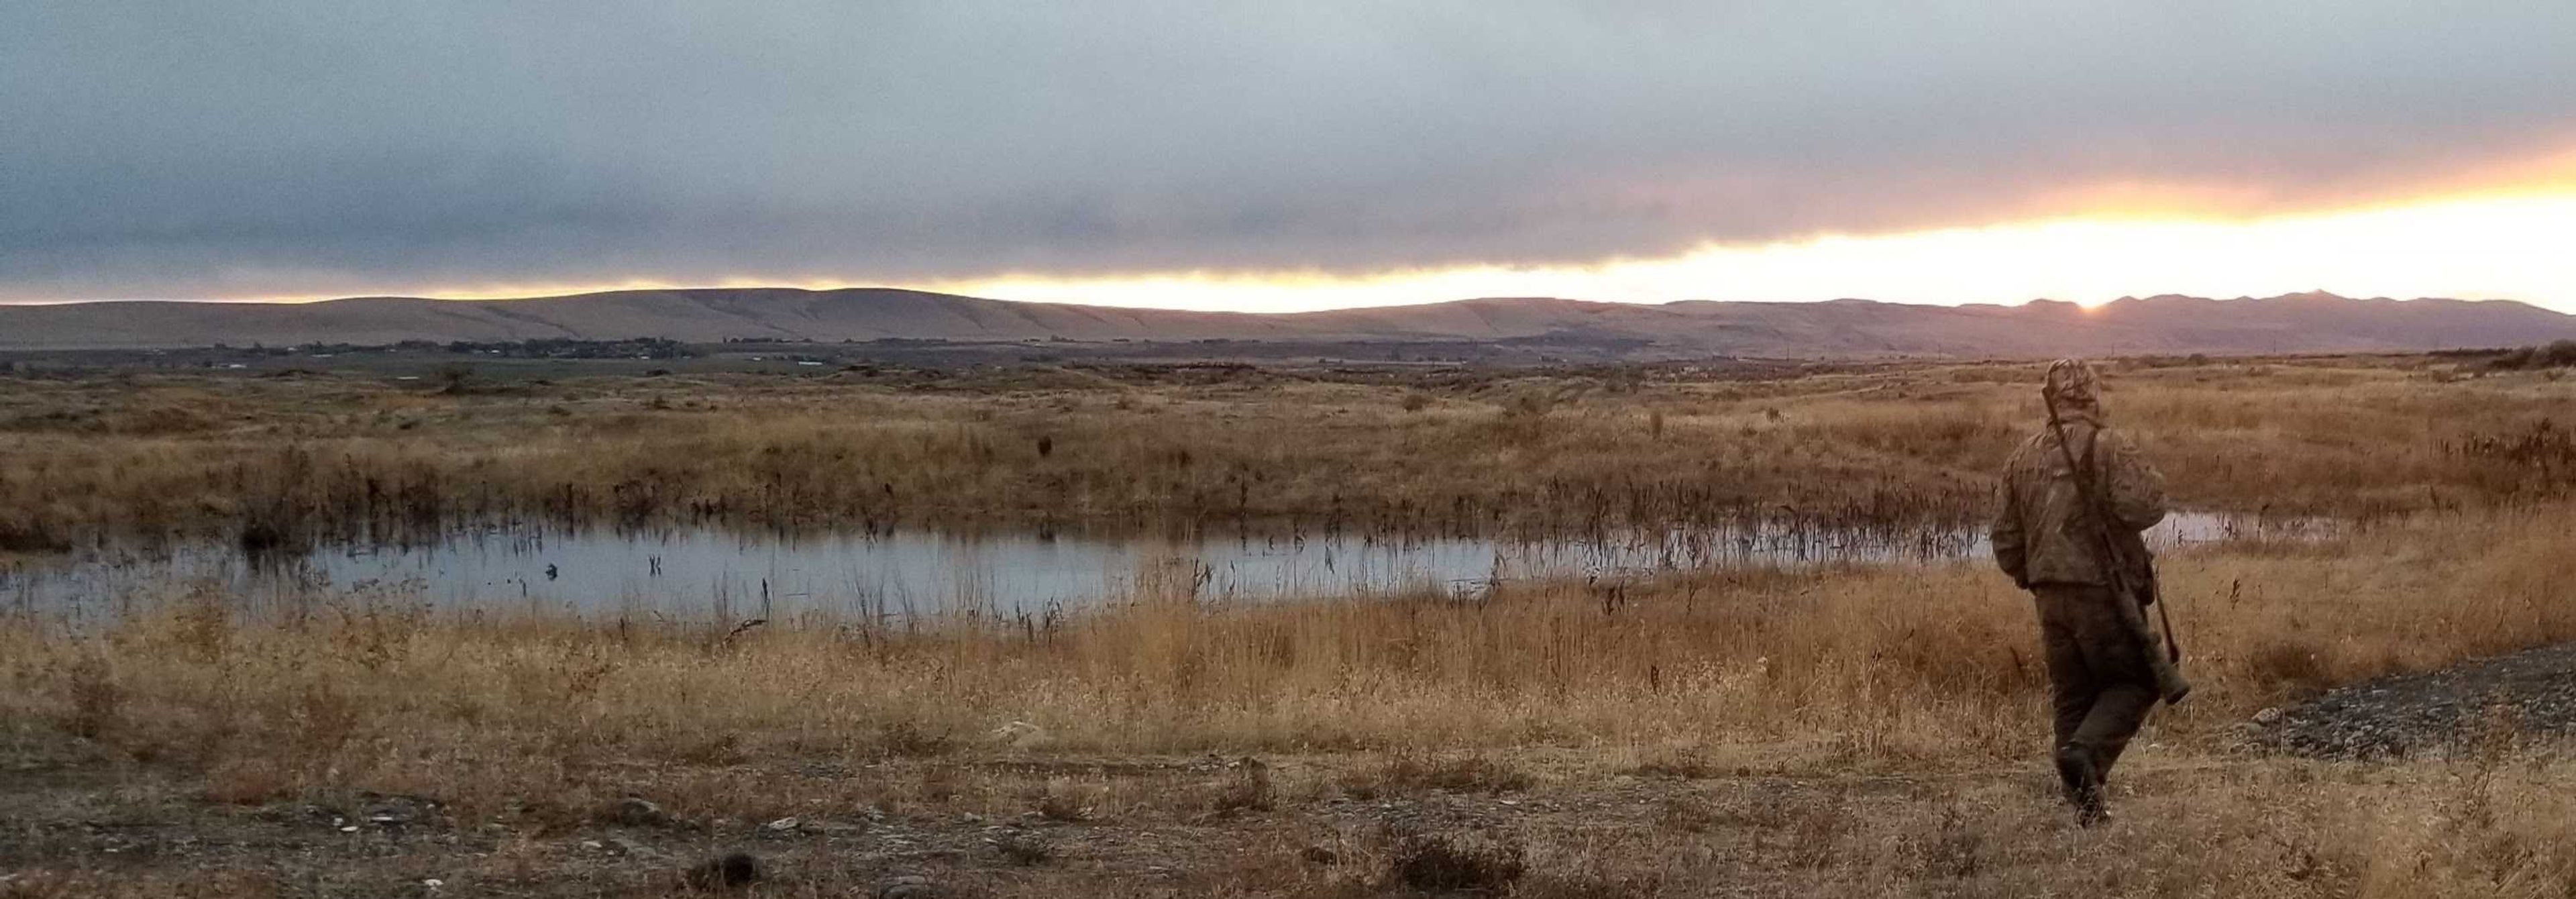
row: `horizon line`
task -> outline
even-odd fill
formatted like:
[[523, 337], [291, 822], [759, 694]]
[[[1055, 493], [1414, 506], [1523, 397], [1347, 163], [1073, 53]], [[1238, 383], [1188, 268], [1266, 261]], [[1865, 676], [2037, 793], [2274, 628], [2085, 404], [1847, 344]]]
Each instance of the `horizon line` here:
[[1626, 306], [1657, 307], [1688, 303], [1787, 305], [1851, 302], [1950, 308], [2020, 308], [2039, 303], [2059, 303], [2093, 310], [2121, 302], [2170, 297], [2226, 302], [2317, 296], [2356, 301], [2418, 302], [2428, 300], [2473, 303], [2511, 303], [2571, 316], [2547, 305], [2513, 297], [2392, 296], [2352, 296], [2321, 288], [2261, 296], [2247, 294], [2225, 297], [2173, 292], [2125, 295], [2096, 303], [2033, 296], [2019, 301], [1977, 301], [1958, 303], [1845, 296], [1791, 300], [1758, 300], [1691, 297], [1663, 300], [1611, 300], [1541, 294], [1464, 296], [1445, 299], [1287, 310], [1210, 309], [1012, 298], [899, 286], [855, 284], [838, 286], [766, 285], [739, 284], [702, 286], [620, 286], [561, 293], [533, 293], [509, 296], [442, 296], [418, 294], [360, 294], [303, 298], [165, 298], [145, 297], [50, 300], [0, 300], [0, 307], [53, 307], [122, 304], [178, 304], [236, 306], [305, 306], [365, 300], [408, 300], [463, 303], [503, 303], [637, 293], [697, 293], [739, 291], [788, 291], [812, 294], [858, 291], [887, 291], [1020, 304], [1204, 314], [1234, 314], [1267, 317], [1436, 306], [1459, 303], [1499, 301], [1554, 301]]

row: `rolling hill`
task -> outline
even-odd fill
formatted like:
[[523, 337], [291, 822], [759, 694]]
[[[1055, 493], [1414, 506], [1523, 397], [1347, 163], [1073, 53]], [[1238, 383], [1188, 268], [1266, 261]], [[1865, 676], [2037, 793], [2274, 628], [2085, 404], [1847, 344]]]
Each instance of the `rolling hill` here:
[[298, 304], [109, 302], [0, 307], [0, 349], [124, 349], [296, 344], [659, 338], [708, 343], [730, 339], [843, 341], [903, 338], [968, 342], [1071, 341], [1526, 342], [1615, 346], [1630, 357], [2030, 357], [2067, 354], [2346, 352], [2516, 346], [2576, 337], [2576, 317], [2510, 301], [2350, 299], [2322, 293], [2219, 300], [2170, 295], [2122, 299], [2093, 309], [2049, 300], [2016, 305], [1937, 306], [1854, 300], [1800, 303], [1688, 301], [1651, 305], [1536, 298], [1474, 299], [1424, 305], [1278, 314], [1200, 312], [1027, 303], [885, 288], [817, 291], [760, 288], [621, 291], [526, 299], [475, 301], [381, 297]]

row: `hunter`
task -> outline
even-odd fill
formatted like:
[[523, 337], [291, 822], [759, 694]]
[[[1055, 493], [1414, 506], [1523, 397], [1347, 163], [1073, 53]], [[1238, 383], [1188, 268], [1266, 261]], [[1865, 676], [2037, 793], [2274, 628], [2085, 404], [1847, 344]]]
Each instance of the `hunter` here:
[[2065, 794], [2086, 827], [2107, 818], [2103, 780], [2159, 698], [2177, 702], [2188, 689], [2175, 667], [2179, 659], [2147, 628], [2145, 610], [2156, 601], [2155, 572], [2140, 534], [2167, 514], [2163, 477], [2140, 458], [2132, 442], [2106, 425], [2096, 374], [2083, 360], [2067, 359], [2050, 365], [2042, 392], [2050, 421], [2011, 455], [2002, 476], [1999, 511], [1990, 531], [1993, 550], [2001, 569], [2035, 598], [2054, 710], [2054, 760]]

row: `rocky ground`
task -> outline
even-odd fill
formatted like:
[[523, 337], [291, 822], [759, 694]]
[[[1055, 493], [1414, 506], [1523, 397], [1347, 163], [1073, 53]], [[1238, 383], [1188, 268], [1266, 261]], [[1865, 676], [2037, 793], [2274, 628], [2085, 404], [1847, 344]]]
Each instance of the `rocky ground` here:
[[2258, 745], [2308, 756], [2333, 759], [2379, 759], [2469, 748], [2485, 742], [2547, 740], [2576, 732], [2576, 644], [2562, 644], [2458, 665], [2427, 673], [2387, 677], [2333, 689], [2301, 705], [2259, 713], [2249, 731]]

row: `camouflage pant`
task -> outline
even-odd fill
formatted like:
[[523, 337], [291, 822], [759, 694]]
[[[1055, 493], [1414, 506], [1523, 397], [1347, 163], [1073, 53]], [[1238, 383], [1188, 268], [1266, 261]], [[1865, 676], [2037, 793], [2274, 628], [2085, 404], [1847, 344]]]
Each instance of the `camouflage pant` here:
[[2052, 686], [2056, 746], [2079, 745], [2090, 752], [2098, 770], [2106, 775], [2158, 699], [2153, 677], [2138, 640], [2121, 622], [2112, 591], [2097, 585], [2034, 585], [2046, 663]]

